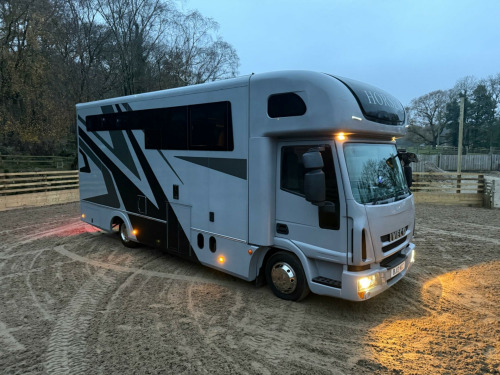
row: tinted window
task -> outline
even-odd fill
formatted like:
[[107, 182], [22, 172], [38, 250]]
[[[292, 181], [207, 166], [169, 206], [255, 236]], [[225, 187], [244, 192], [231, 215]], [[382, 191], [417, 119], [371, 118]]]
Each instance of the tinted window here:
[[[190, 116], [190, 149], [216, 150], [225, 150], [232, 149], [232, 136], [230, 138], [228, 122], [229, 118], [228, 102], [213, 103], [189, 106]], [[231, 138], [231, 142], [227, 141]]]
[[276, 94], [269, 97], [268, 102], [268, 113], [269, 117], [274, 118], [284, 117], [299, 116], [306, 114], [306, 105], [301, 97], [294, 93], [283, 93], [281, 94]]
[[165, 125], [162, 129], [161, 137], [162, 143], [162, 149], [180, 150], [184, 150], [188, 149], [188, 109], [185, 105], [184, 107], [169, 108], [165, 114]]
[[282, 147], [281, 172], [281, 189], [300, 195], [304, 196], [304, 179], [305, 169], [302, 160], [302, 155], [309, 150], [312, 146], [291, 146], [291, 147]]
[[123, 112], [86, 116], [87, 131], [105, 131], [143, 129], [145, 133], [145, 149], [154, 149], [189, 150], [187, 149], [229, 151], [234, 150], [231, 108], [230, 102], [217, 102], [197, 105]]
[[335, 77], [347, 86], [353, 94], [358, 102], [363, 113], [367, 119], [380, 123], [391, 125], [402, 125], [405, 120], [405, 112], [401, 103], [394, 97], [388, 93], [373, 86], [349, 79]]

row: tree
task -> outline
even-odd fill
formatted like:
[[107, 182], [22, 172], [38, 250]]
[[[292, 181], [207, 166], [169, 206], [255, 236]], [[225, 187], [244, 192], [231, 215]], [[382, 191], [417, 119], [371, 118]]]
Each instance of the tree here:
[[175, 87], [208, 82], [236, 76], [239, 63], [239, 59], [233, 47], [216, 34], [218, 29], [218, 24], [212, 19], [203, 17], [200, 13], [196, 11], [186, 15], [178, 14], [174, 17], [175, 21], [173, 25], [174, 31], [172, 38], [165, 40], [166, 44], [156, 59], [157, 77], [160, 87]]
[[412, 100], [409, 109], [409, 121], [410, 125], [408, 130], [412, 135], [414, 140], [428, 144], [434, 147], [441, 142], [441, 135], [446, 125], [446, 106], [449, 95], [447, 91], [437, 90]]
[[491, 93], [488, 92], [485, 85], [479, 84], [472, 93], [473, 101], [470, 106], [470, 122], [468, 127], [469, 137], [469, 146], [476, 147], [492, 147], [494, 142], [493, 135], [495, 121], [495, 110], [496, 104], [492, 97]]
[[235, 76], [238, 68], [238, 58], [234, 48], [217, 36], [217, 24], [197, 12], [186, 14], [177, 11], [174, 0], [3, 0], [0, 3], [0, 146], [36, 154], [52, 154], [63, 147], [66, 140], [75, 130], [75, 103], [191, 84]]
[[113, 36], [113, 51], [117, 56], [116, 60], [109, 59], [110, 66], [118, 75], [122, 85], [122, 95], [128, 95], [147, 91], [151, 83], [148, 79], [148, 64], [153, 52], [165, 37], [170, 16], [170, 4], [162, 0], [96, 0], [98, 9], [100, 14], [106, 22]]

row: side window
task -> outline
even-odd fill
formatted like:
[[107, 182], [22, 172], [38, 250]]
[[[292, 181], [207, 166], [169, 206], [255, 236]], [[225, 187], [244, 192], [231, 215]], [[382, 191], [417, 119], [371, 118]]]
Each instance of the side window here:
[[161, 139], [162, 149], [175, 150], [188, 150], [188, 109], [187, 105], [182, 107], [168, 108], [165, 114], [165, 123], [162, 129]]
[[[305, 196], [304, 191], [304, 178], [305, 170], [302, 160], [302, 155], [310, 149], [319, 145], [312, 145], [308, 146], [288, 146], [282, 147], [281, 154], [281, 171], [280, 186], [282, 190], [301, 196]], [[334, 166], [332, 151], [330, 145], [325, 145], [325, 150], [321, 152], [324, 164], [323, 172], [325, 173], [326, 193], [326, 200], [334, 203], [336, 207], [335, 213], [330, 213], [319, 210], [319, 224], [321, 228], [328, 229], [339, 229], [340, 215], [339, 204], [340, 204], [337, 181]]]
[[288, 146], [282, 148], [281, 157], [281, 189], [297, 195], [304, 196], [304, 178], [305, 170], [302, 161], [302, 155], [310, 149], [310, 146]]
[[219, 102], [215, 103], [211, 103], [189, 106], [190, 118], [190, 137], [189, 148], [197, 150], [215, 150], [228, 151], [233, 150], [231, 113], [229, 102]]
[[269, 117], [274, 118], [297, 116], [303, 116], [306, 112], [306, 105], [302, 98], [295, 93], [282, 93], [271, 95], [268, 99], [268, 113]]
[[144, 130], [145, 136], [145, 149], [189, 150], [230, 151], [234, 149], [231, 106], [230, 101], [185, 106], [173, 107], [90, 115], [86, 117], [87, 131], [117, 131], [137, 129]]

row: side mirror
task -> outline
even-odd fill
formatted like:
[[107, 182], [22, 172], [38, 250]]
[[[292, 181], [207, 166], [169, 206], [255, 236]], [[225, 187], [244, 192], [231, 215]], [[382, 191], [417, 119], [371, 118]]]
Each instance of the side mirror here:
[[304, 167], [307, 171], [304, 177], [304, 191], [306, 200], [315, 205], [322, 206], [326, 198], [326, 192], [325, 175], [322, 169], [324, 165], [322, 156], [319, 149], [310, 149], [309, 151], [303, 154], [302, 159]]
[[324, 165], [322, 156], [319, 150], [317, 149], [310, 149], [309, 151], [303, 154], [302, 158], [303, 164], [305, 169], [322, 169]]
[[321, 169], [315, 169], [310, 171], [305, 174], [304, 182], [304, 186], [305, 196], [306, 200], [316, 205], [322, 205], [326, 198], [325, 175]]
[[412, 167], [410, 166], [404, 166], [403, 169], [406, 181], [408, 187], [411, 188], [413, 180], [412, 179]]

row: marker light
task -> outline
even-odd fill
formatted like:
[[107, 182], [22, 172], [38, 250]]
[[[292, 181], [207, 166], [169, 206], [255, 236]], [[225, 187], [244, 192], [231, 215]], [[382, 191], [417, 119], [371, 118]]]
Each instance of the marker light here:
[[338, 133], [337, 136], [337, 140], [342, 141], [346, 140], [346, 137], [344, 133], [342, 132], [340, 133]]
[[225, 262], [225, 258], [223, 256], [219, 256], [218, 258], [218, 262], [222, 264]]
[[413, 263], [415, 262], [415, 250], [412, 250], [412, 252], [410, 262]]
[[249, 249], [248, 252], [249, 255], [252, 255], [253, 253], [252, 249]]
[[84, 218], [85, 218], [85, 214], [81, 214], [81, 217]]
[[132, 232], [132, 233], [135, 237], [136, 235], [137, 237], [138, 231], [137, 229], [133, 229]]

